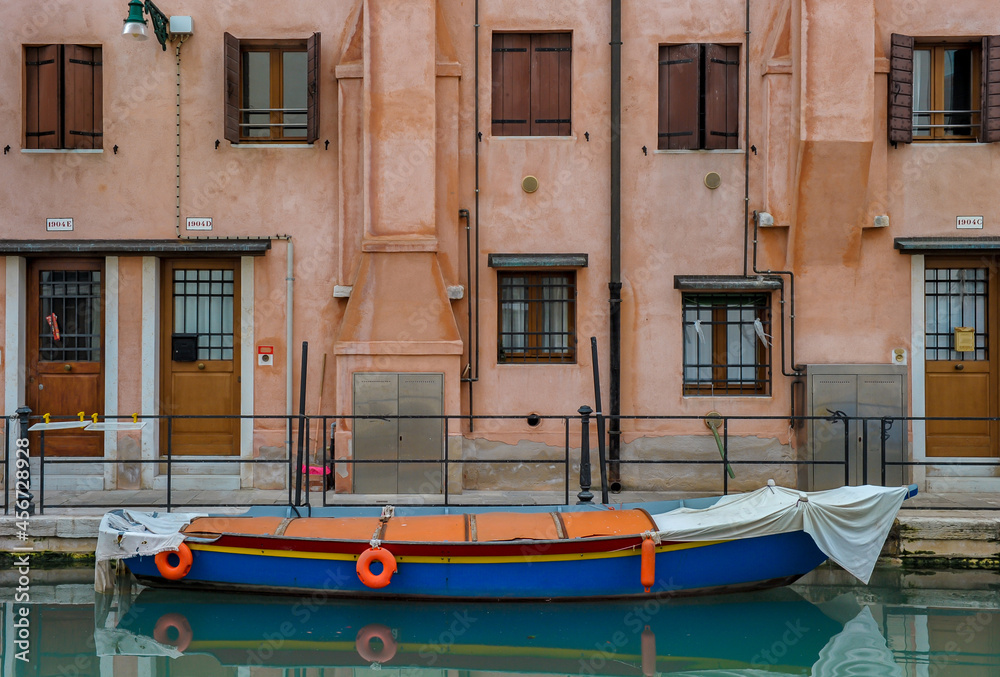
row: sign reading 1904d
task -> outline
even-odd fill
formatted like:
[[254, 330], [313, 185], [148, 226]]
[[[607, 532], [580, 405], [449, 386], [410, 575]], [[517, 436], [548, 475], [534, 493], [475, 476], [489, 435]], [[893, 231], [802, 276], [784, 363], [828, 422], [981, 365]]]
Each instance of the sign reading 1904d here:
[[956, 227], [959, 229], [982, 229], [984, 224], [984, 220], [983, 216], [956, 216]]

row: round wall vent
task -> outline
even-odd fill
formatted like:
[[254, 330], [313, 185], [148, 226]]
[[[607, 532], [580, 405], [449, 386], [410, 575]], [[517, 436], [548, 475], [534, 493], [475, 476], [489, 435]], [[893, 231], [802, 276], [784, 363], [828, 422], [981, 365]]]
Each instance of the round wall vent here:
[[719, 173], [715, 172], [710, 172], [705, 175], [704, 182], [706, 186], [710, 189], [714, 189], [718, 188], [721, 184], [721, 177]]
[[538, 189], [539, 185], [538, 179], [535, 176], [529, 175], [522, 179], [521, 185], [523, 190], [527, 193], [533, 193]]

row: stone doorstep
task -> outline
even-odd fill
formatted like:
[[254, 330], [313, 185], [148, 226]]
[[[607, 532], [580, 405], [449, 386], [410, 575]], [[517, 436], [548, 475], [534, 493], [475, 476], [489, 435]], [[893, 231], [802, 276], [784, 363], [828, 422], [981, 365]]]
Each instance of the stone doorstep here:
[[995, 561], [1000, 560], [1000, 512], [993, 511], [927, 511], [901, 510], [886, 546], [896, 542], [890, 554], [903, 559], [940, 558], [970, 560], [986, 559]]

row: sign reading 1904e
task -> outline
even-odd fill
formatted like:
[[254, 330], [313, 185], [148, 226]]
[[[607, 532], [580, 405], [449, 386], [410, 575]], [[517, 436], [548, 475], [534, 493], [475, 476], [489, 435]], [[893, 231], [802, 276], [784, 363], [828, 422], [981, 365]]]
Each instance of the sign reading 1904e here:
[[46, 231], [73, 231], [74, 227], [72, 218], [46, 218]]
[[956, 216], [956, 227], [959, 229], [982, 229], [984, 224], [984, 220], [983, 216]]

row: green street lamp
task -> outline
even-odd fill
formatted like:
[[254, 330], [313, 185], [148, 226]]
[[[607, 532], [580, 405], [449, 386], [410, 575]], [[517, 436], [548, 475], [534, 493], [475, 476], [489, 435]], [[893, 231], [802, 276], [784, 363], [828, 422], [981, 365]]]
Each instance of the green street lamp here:
[[124, 22], [123, 36], [130, 37], [138, 41], [148, 40], [146, 21], [142, 12], [148, 13], [153, 23], [154, 33], [165, 52], [168, 35], [168, 17], [160, 11], [151, 0], [145, 0], [145, 4], [140, 0], [129, 0], [128, 6], [129, 10], [128, 16]]

